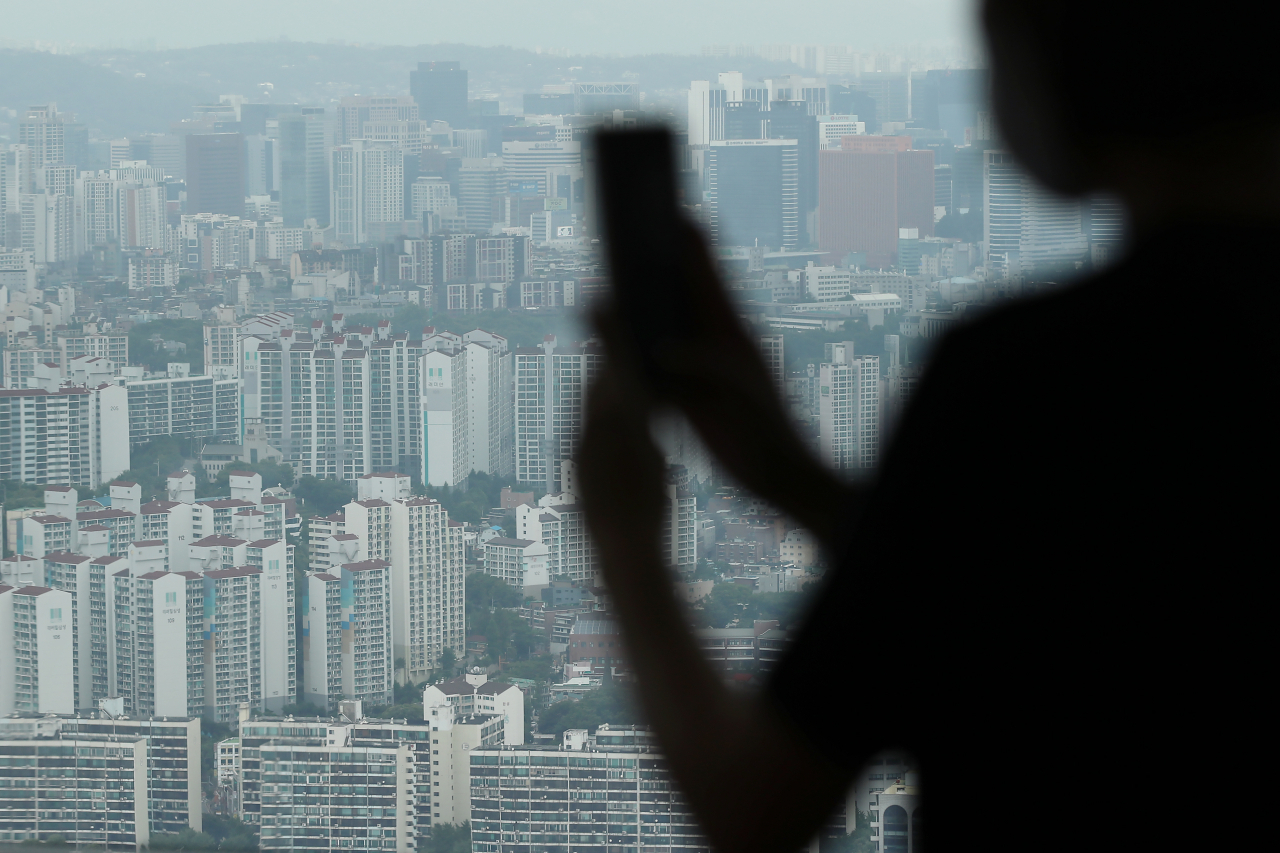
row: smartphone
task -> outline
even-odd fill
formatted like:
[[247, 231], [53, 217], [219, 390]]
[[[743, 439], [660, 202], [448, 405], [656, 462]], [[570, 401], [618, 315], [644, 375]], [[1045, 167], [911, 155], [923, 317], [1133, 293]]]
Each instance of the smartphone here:
[[663, 352], [672, 345], [688, 339], [694, 326], [683, 259], [689, 235], [677, 202], [674, 139], [666, 128], [600, 131], [595, 137], [600, 210], [614, 301], [619, 315], [630, 336], [644, 372], [656, 389], [663, 387], [666, 374], [661, 365]]

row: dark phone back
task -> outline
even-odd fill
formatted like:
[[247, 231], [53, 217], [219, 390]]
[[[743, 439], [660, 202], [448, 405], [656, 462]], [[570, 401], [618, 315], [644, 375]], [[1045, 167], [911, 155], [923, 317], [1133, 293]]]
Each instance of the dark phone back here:
[[682, 260], [685, 235], [677, 202], [672, 135], [664, 128], [600, 132], [596, 137], [599, 192], [614, 298], [650, 379], [660, 383], [661, 373], [656, 360], [665, 345], [686, 338], [691, 326]]

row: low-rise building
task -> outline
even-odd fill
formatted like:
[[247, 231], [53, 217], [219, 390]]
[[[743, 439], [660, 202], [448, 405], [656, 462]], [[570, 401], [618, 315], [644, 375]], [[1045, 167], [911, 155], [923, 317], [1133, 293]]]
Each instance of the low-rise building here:
[[483, 572], [517, 588], [544, 587], [548, 582], [549, 548], [541, 541], [495, 537], [485, 542], [481, 547]]
[[626, 669], [627, 659], [623, 648], [620, 623], [614, 620], [581, 617], [574, 623], [569, 636], [568, 661], [572, 664], [589, 666], [591, 674], [598, 677], [621, 675]]

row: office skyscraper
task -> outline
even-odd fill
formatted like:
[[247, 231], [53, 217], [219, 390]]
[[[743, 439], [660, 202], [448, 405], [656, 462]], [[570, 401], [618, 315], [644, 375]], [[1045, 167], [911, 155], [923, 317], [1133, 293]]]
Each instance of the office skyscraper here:
[[463, 165], [458, 174], [458, 212], [464, 219], [468, 229], [483, 234], [489, 233], [495, 220], [494, 211], [494, 200], [508, 190], [505, 168], [500, 157], [478, 159], [463, 159]]
[[795, 249], [800, 241], [799, 176], [797, 142], [793, 139], [747, 139], [712, 142], [707, 149], [706, 167], [711, 234], [713, 241], [722, 246], [760, 246], [772, 249]]
[[764, 138], [764, 116], [761, 105], [758, 101], [749, 100], [726, 103], [723, 109], [723, 140], [752, 140]]
[[268, 122], [268, 136], [275, 135], [276, 141], [274, 156], [279, 165], [275, 173], [276, 187], [280, 193], [281, 214], [286, 228], [301, 228], [306, 219], [315, 219], [319, 226], [330, 225], [329, 166], [326, 157], [324, 116], [322, 108], [305, 108], [300, 111], [282, 115], [273, 122]]
[[189, 134], [186, 141], [187, 195], [187, 212], [221, 214], [243, 217], [246, 182], [246, 155], [243, 135], [237, 133]]
[[419, 110], [413, 96], [389, 96], [381, 97], [356, 95], [344, 97], [337, 110], [337, 120], [335, 128], [335, 144], [340, 145], [347, 143], [354, 139], [364, 138], [364, 127], [366, 122], [386, 122], [417, 121], [419, 117]]
[[420, 62], [417, 69], [410, 72], [410, 93], [418, 108], [419, 118], [426, 121], [445, 121], [454, 129], [467, 127], [468, 74], [457, 61], [444, 62]]
[[1038, 266], [1051, 266], [1083, 260], [1089, 251], [1081, 200], [1052, 193], [1030, 177], [1014, 160], [1010, 152], [991, 150], [984, 153], [984, 228], [987, 240], [987, 265], [997, 273], [1016, 275], [1034, 272]]
[[767, 137], [774, 139], [795, 139], [797, 148], [799, 223], [801, 228], [800, 245], [808, 245], [816, 235], [809, 233], [810, 214], [817, 208], [817, 158], [819, 146], [817, 117], [809, 112], [808, 104], [802, 100], [774, 101], [766, 114], [767, 122]]

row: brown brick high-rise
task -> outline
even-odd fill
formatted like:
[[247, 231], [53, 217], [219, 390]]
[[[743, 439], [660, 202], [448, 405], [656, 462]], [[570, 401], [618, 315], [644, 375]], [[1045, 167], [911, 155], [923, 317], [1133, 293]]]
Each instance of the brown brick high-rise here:
[[843, 138], [841, 151], [819, 151], [819, 249], [832, 254], [832, 261], [839, 262], [849, 252], [865, 252], [867, 267], [882, 268], [896, 263], [898, 228], [917, 228], [921, 237], [933, 235], [933, 152], [911, 150], [911, 138], [903, 136], [889, 137], [852, 136]]

